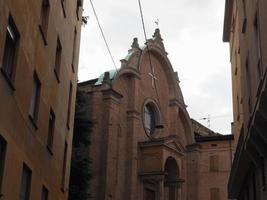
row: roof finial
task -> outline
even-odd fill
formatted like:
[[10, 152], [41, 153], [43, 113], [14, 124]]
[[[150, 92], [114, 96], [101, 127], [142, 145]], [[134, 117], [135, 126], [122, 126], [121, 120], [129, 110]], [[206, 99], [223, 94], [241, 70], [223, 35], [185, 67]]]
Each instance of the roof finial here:
[[166, 54], [167, 52], [165, 50], [164, 43], [163, 45], [163, 40], [160, 33], [160, 29], [158, 28], [156, 28], [154, 34], [153, 35], [153, 39], [156, 45], [158, 45]]
[[135, 37], [134, 39], [133, 37], [133, 42], [131, 46], [133, 48], [139, 48], [138, 40], [139, 39]]
[[153, 36], [154, 40], [159, 40], [157, 39], [162, 40], [161, 34], [160, 33], [160, 29], [158, 28], [156, 28]]

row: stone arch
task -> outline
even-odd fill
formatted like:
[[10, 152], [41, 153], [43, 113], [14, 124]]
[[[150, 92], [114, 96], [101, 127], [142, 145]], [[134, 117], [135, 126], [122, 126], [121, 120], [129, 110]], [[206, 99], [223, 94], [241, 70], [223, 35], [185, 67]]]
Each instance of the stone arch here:
[[164, 171], [165, 175], [164, 180], [164, 199], [169, 200], [175, 200], [179, 199], [179, 191], [178, 191], [180, 172], [179, 167], [176, 160], [172, 157], [168, 157], [165, 162]]
[[185, 131], [186, 145], [193, 144], [195, 142], [194, 139], [194, 134], [192, 128], [191, 120], [188, 113], [187, 112], [187, 111], [179, 106], [179, 112], [178, 114], [184, 127]]
[[178, 178], [179, 178], [180, 172], [177, 162], [174, 158], [170, 156], [170, 157], [167, 158], [165, 162], [164, 170], [166, 173], [165, 177], [166, 177], [167, 180], [172, 180]]
[[170, 94], [170, 98], [178, 98], [179, 100], [177, 89], [178, 91], [177, 85], [177, 81], [175, 77], [175, 73], [174, 72], [171, 64], [167, 56], [166, 52], [163, 52], [157, 45], [153, 44], [149, 44], [149, 48], [147, 47], [144, 48], [140, 57], [139, 65], [138, 67], [138, 71], [142, 71], [141, 70], [142, 61], [148, 52], [149, 52], [157, 58], [161, 64], [165, 73], [166, 78], [168, 81], [169, 90]]

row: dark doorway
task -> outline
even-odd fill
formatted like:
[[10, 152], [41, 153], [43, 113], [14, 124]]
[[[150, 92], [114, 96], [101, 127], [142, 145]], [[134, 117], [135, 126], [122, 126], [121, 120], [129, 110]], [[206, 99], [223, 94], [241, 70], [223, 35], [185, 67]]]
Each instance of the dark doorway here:
[[145, 192], [145, 200], [155, 200], [156, 198], [155, 191], [154, 191], [150, 189], [146, 189]]
[[178, 198], [178, 192], [177, 181], [179, 178], [179, 169], [177, 163], [175, 159], [171, 157], [170, 157], [166, 160], [165, 167], [165, 174], [166, 172], [165, 179], [165, 194], [166, 192], [168, 193], [164, 195], [166, 199], [167, 200], [177, 200]]

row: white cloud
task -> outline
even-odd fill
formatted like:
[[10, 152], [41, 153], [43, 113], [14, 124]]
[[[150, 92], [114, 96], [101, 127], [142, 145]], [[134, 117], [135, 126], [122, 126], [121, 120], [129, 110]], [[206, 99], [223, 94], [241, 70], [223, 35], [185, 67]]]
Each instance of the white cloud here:
[[[165, 47], [175, 71], [178, 71], [181, 82], [181, 86], [190, 116], [197, 119], [211, 115], [211, 129], [228, 135], [231, 131], [230, 125], [232, 118], [231, 88], [230, 65], [229, 61], [228, 44], [222, 43], [222, 38], [224, 7], [224, 1], [220, 0], [159, 0], [155, 1], [149, 0], [143, 0], [142, 5], [148, 38], [151, 37], [156, 26], [154, 22], [158, 17], [162, 36], [164, 40]], [[140, 45], [144, 42], [144, 38], [138, 5], [138, 1], [120, 0], [115, 1], [109, 0], [99, 0], [93, 1], [99, 18], [117, 65], [120, 66], [119, 60], [125, 57], [127, 51], [130, 47], [133, 37], [138, 37]], [[79, 69], [79, 81], [97, 78], [99, 74], [114, 67], [106, 49], [90, 5], [88, 0], [84, 2], [84, 15], [89, 15], [89, 20], [87, 25], [83, 29], [82, 34]], [[205, 121], [201, 121], [205, 125], [207, 125]]]

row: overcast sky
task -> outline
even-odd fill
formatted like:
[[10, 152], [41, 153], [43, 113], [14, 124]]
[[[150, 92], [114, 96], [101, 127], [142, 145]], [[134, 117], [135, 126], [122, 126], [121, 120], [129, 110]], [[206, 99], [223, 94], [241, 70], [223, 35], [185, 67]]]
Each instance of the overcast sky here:
[[[142, 3], [143, 12], [148, 39], [152, 36], [156, 27], [155, 21], [159, 18], [159, 26], [165, 47], [175, 72], [178, 71], [181, 87], [185, 101], [188, 106], [188, 111], [191, 117], [208, 126], [207, 120], [199, 120], [203, 118], [210, 116], [210, 128], [215, 131], [224, 134], [231, 134], [232, 110], [231, 83], [231, 71], [229, 59], [229, 44], [222, 42], [224, 7], [224, 0], [143, 0]], [[121, 66], [119, 60], [125, 57], [134, 37], [138, 37], [140, 45], [144, 43], [144, 38], [138, 4], [138, 0], [92, 0], [96, 9], [98, 16], [117, 66]], [[85, 0], [83, 16], [89, 16], [88, 24], [82, 28], [82, 35], [80, 51], [79, 72], [79, 80], [84, 81], [90, 79], [96, 78], [103, 72], [114, 68], [96, 22], [89, 0]]]

